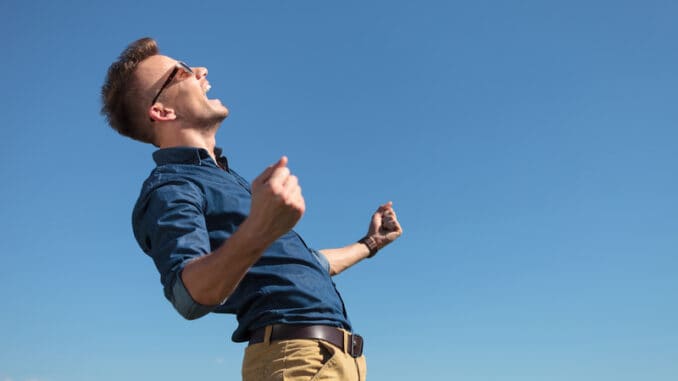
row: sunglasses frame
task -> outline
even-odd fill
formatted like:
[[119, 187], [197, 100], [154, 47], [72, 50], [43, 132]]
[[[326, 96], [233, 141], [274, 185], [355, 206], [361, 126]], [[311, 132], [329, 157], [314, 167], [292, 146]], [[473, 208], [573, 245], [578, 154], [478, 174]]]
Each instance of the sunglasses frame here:
[[185, 63], [179, 60], [176, 65], [169, 75], [167, 79], [161, 87], [156, 95], [151, 102], [151, 106], [156, 103], [157, 99], [158, 99], [162, 92], [171, 82], [177, 74], [179, 70], [183, 70], [185, 73], [193, 75], [194, 73], [190, 66]]

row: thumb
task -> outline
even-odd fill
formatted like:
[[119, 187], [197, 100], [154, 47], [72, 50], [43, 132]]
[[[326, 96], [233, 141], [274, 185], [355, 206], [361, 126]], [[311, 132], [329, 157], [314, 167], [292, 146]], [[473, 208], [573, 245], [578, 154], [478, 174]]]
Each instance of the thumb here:
[[276, 163], [272, 164], [265, 169], [255, 180], [255, 182], [260, 183], [264, 183], [270, 178], [273, 173], [277, 168], [281, 168], [286, 166], [288, 162], [288, 158], [286, 156], [282, 156]]
[[379, 209], [373, 214], [372, 218], [371, 225], [373, 229], [378, 229], [381, 227], [382, 223], [383, 216], [381, 211]]
[[393, 205], [392, 201], [388, 201], [388, 202], [378, 207], [377, 212], [383, 213], [384, 212], [390, 209], [392, 209], [392, 205]]

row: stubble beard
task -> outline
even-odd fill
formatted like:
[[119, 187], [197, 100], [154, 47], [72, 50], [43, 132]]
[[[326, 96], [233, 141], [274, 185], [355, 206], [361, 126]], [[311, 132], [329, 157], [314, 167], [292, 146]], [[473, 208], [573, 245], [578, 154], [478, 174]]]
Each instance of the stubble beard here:
[[212, 112], [208, 115], [203, 116], [197, 119], [195, 124], [198, 129], [205, 131], [217, 130], [223, 121], [228, 115], [228, 112], [219, 112], [215, 110], [211, 110]]

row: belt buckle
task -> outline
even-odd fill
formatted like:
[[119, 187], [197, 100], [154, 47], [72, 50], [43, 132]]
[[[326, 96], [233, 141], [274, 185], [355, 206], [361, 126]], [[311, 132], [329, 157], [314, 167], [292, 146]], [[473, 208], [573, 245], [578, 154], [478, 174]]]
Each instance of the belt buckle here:
[[364, 342], [362, 337], [357, 334], [352, 334], [349, 338], [349, 347], [347, 352], [353, 357], [357, 358], [361, 356], [363, 352], [363, 346]]

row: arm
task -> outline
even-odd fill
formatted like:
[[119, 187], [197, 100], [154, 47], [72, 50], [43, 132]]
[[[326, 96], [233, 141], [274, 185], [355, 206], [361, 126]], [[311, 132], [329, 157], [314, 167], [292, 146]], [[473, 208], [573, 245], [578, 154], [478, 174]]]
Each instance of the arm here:
[[358, 242], [340, 248], [328, 249], [319, 250], [328, 260], [330, 264], [330, 275], [336, 275], [364, 259], [373, 256], [379, 250], [394, 241], [402, 234], [402, 230], [392, 206], [392, 201], [381, 205], [373, 215], [371, 220], [366, 239], [371, 239], [377, 250], [371, 251], [367, 244]]
[[297, 178], [291, 174], [287, 166], [287, 158], [283, 157], [276, 163], [266, 169], [252, 184], [252, 201], [249, 215], [234, 234], [213, 252], [196, 258], [187, 263], [181, 275], [182, 280], [186, 288], [196, 302], [206, 305], [216, 305], [221, 303], [233, 292], [248, 270], [260, 257], [267, 247], [296, 224], [305, 211], [305, 204]]
[[252, 264], [256, 262], [270, 244], [294, 226], [306, 209], [298, 182], [286, 166], [287, 158], [283, 158], [267, 169], [252, 183], [252, 196], [249, 215], [221, 246], [211, 251], [208, 231], [203, 213], [205, 201], [200, 190], [190, 181], [174, 180], [153, 190], [143, 202], [138, 202], [133, 216], [135, 236], [143, 250], [152, 257], [160, 273], [165, 295], [181, 315], [187, 319], [196, 319], [208, 313], [230, 296]]

